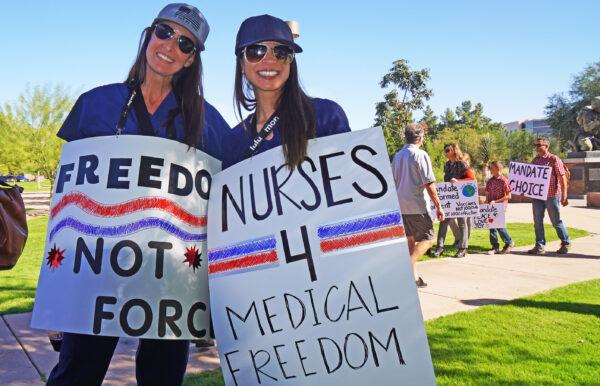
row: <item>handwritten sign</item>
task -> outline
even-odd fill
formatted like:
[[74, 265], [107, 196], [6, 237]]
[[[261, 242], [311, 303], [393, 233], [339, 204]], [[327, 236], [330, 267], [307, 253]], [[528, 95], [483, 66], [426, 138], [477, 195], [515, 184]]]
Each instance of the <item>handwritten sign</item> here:
[[[445, 214], [446, 218], [471, 217], [475, 216], [479, 214], [478, 201], [478, 193], [476, 181], [462, 181], [456, 183], [446, 182], [436, 183], [435, 185], [440, 202]], [[435, 218], [436, 209], [432, 202], [431, 207], [431, 211], [432, 218]]]
[[212, 175], [220, 170], [220, 161], [178, 142], [154, 137], [125, 135], [91, 138], [64, 144], [55, 183], [49, 219], [44, 262], [40, 274], [31, 326], [37, 328], [88, 334], [115, 336], [128, 336], [159, 339], [191, 339], [205, 336], [209, 327], [208, 288], [206, 247], [207, 201]]
[[209, 275], [212, 317], [220, 354], [224, 378], [227, 385], [361, 385], [436, 384], [434, 375], [388, 157], [381, 129], [375, 128], [311, 140], [306, 161], [293, 171], [284, 165], [280, 147], [255, 156], [220, 173], [214, 178], [209, 207]]
[[493, 204], [479, 204], [479, 215], [473, 218], [473, 227], [476, 228], [492, 229], [505, 228], [506, 224], [505, 220], [506, 204], [502, 203], [497, 203]]
[[550, 177], [552, 172], [552, 168], [548, 166], [536, 165], [517, 162], [510, 162], [509, 167], [509, 183], [512, 190], [513, 194], [518, 194], [535, 199], [546, 200], [548, 194]]

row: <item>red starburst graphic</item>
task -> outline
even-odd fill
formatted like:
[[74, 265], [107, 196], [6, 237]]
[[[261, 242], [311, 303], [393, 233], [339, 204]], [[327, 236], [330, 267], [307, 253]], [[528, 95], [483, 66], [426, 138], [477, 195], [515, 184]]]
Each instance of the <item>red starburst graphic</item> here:
[[192, 267], [194, 271], [194, 273], [196, 269], [200, 267], [200, 262], [203, 260], [200, 258], [201, 254], [195, 245], [190, 248], [186, 248], [186, 251], [184, 255], [185, 256], [184, 263], [188, 263], [188, 267]]
[[61, 265], [64, 258], [65, 258], [64, 254], [65, 250], [61, 250], [61, 249], [56, 247], [55, 243], [54, 246], [48, 253], [47, 260], [47, 265], [49, 265], [52, 271], [53, 271]]

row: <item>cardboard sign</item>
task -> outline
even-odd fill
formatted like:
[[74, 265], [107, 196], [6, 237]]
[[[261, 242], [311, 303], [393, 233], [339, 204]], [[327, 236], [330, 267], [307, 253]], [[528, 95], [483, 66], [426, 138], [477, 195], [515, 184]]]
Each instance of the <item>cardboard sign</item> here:
[[492, 229], [505, 228], [506, 226], [505, 218], [506, 208], [506, 203], [496, 203], [494, 204], [479, 204], [479, 215], [473, 218], [473, 224], [472, 222], [474, 228]]
[[[457, 183], [445, 182], [435, 183], [436, 188], [439, 199], [446, 218], [471, 217], [479, 215], [478, 192], [476, 181], [462, 181]], [[435, 216], [436, 210], [432, 203], [431, 210], [432, 218], [436, 218]]]
[[37, 328], [96, 335], [125, 336], [159, 339], [191, 339], [206, 336], [209, 326], [209, 318], [206, 245], [207, 200], [213, 174], [220, 170], [220, 162], [206, 154], [178, 142], [155, 137], [125, 135], [90, 138], [64, 144], [55, 183], [49, 218], [45, 258], [41, 268], [31, 326]]
[[212, 315], [226, 385], [394, 385], [403, 384], [435, 385], [435, 379], [388, 157], [381, 129], [375, 128], [315, 139], [309, 142], [308, 157], [294, 172], [285, 167], [280, 147], [252, 157], [218, 174], [214, 179], [209, 208], [209, 275]]
[[550, 178], [552, 172], [552, 168], [548, 166], [536, 165], [517, 162], [510, 162], [509, 167], [509, 183], [513, 194], [522, 195], [535, 199], [546, 200], [548, 195]]

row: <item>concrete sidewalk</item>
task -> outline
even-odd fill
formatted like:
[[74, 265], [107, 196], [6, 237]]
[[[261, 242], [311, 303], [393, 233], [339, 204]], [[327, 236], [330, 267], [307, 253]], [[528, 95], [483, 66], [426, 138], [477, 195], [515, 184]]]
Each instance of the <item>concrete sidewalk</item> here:
[[[584, 200], [574, 200], [570, 206], [560, 211], [566, 226], [584, 229], [593, 232], [591, 236], [575, 240], [570, 254], [565, 256], [551, 253], [541, 256], [530, 256], [524, 252], [531, 246], [518, 246], [512, 254], [497, 256], [493, 255], [471, 254], [462, 259], [443, 258], [419, 263], [419, 272], [430, 286], [418, 291], [425, 320], [449, 314], [532, 294], [579, 281], [600, 278], [600, 210], [585, 208]], [[14, 386], [43, 384], [40, 380], [48, 375], [59, 357], [52, 350], [45, 332], [29, 329], [30, 313], [7, 315], [0, 317], [0, 384]], [[137, 339], [121, 339], [109, 368], [104, 385], [135, 385], [134, 357], [137, 344]], [[196, 373], [219, 366], [218, 354], [214, 348], [200, 352], [192, 345], [187, 373]], [[509, 204], [507, 222], [532, 222], [531, 204]], [[547, 252], [558, 249], [559, 241], [547, 245]]]

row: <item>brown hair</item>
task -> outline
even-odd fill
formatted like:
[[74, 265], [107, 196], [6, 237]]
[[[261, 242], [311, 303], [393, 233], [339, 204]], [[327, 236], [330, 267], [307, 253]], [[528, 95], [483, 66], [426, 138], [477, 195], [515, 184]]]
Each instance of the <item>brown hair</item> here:
[[452, 149], [454, 152], [456, 156], [457, 161], [463, 161], [464, 159], [463, 153], [462, 152], [458, 144], [456, 143], [450, 143], [452, 144], [447, 144], [444, 146], [444, 150], [446, 153], [448, 149]]
[[501, 161], [495, 160], [489, 164], [489, 168], [496, 167], [500, 170], [502, 170], [503, 169], [503, 165]]

